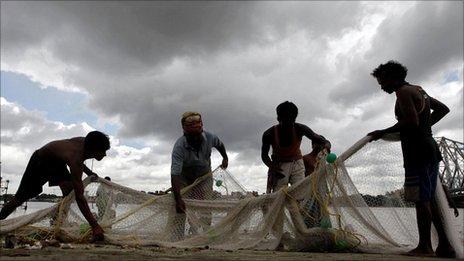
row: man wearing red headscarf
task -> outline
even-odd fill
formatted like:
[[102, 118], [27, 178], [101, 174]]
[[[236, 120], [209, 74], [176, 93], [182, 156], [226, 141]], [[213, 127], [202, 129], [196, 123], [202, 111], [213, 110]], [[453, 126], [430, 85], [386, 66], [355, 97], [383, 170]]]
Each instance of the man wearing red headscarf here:
[[[175, 144], [172, 153], [171, 176], [171, 183], [176, 205], [176, 212], [180, 214], [185, 213], [186, 208], [185, 203], [180, 193], [182, 188], [192, 184], [198, 178], [211, 172], [211, 154], [213, 146], [220, 153], [223, 159], [221, 166], [224, 170], [228, 165], [228, 158], [225, 147], [221, 140], [215, 135], [209, 132], [203, 130], [202, 116], [196, 112], [186, 112], [182, 115], [181, 122], [183, 130], [183, 136], [178, 139]], [[213, 183], [211, 178], [204, 181], [207, 187], [205, 191], [212, 190]], [[203, 198], [205, 195], [197, 195], [197, 197]]]

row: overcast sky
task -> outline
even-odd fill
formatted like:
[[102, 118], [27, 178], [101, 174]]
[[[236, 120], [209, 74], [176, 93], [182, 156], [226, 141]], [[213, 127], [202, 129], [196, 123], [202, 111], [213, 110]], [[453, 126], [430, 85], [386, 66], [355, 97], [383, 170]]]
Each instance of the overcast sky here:
[[[203, 114], [205, 129], [218, 135], [226, 145], [230, 160], [230, 170], [248, 190], [265, 191], [266, 169], [260, 158], [261, 134], [276, 122], [275, 106], [286, 100], [294, 102], [299, 108], [298, 122], [305, 124], [332, 141], [334, 151], [339, 154], [372, 130], [387, 127], [395, 123], [393, 112], [395, 97], [382, 92], [370, 73], [378, 64], [394, 59], [408, 67], [408, 81], [422, 86], [432, 96], [442, 101], [451, 109], [451, 113], [434, 127], [434, 135], [463, 141], [463, 1], [419, 2], [334, 2], [268, 2], [264, 1], [214, 2], [135, 2], [109, 1], [41, 2], [1, 1], [1, 176], [11, 181], [10, 190], [15, 191], [32, 152], [51, 140], [84, 135], [95, 128], [111, 135], [112, 149], [102, 162], [93, 162], [93, 170], [103, 176], [111, 176], [114, 181], [139, 190], [151, 191], [168, 188], [170, 184], [170, 153], [175, 140], [182, 135], [179, 116], [186, 110], [199, 111]], [[213, 169], [220, 163], [220, 154], [213, 152]], [[304, 153], [309, 153], [309, 141], [301, 146]], [[56, 188], [44, 191], [60, 194]], [[401, 175], [395, 182], [401, 183]]]

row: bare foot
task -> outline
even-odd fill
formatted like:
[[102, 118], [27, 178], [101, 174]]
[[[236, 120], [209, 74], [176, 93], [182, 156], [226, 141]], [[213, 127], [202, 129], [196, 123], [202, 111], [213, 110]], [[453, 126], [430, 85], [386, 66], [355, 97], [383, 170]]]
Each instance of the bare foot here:
[[452, 258], [456, 258], [456, 254], [454, 250], [450, 245], [446, 246], [443, 246], [439, 245], [436, 250], [436, 255], [437, 257]]
[[411, 250], [403, 255], [412, 256], [429, 257], [434, 257], [435, 255], [433, 249], [429, 248], [425, 249], [417, 247], [415, 249]]

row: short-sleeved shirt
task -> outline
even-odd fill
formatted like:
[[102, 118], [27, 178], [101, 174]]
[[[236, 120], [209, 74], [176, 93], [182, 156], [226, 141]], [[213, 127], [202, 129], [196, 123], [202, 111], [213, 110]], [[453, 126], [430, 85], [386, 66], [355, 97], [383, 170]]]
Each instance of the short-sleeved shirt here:
[[193, 180], [211, 171], [211, 152], [213, 147], [219, 149], [223, 144], [217, 136], [211, 133], [205, 131], [201, 134], [203, 140], [198, 151], [189, 145], [185, 136], [180, 137], [175, 144], [172, 153], [171, 176], [179, 175], [189, 180]]

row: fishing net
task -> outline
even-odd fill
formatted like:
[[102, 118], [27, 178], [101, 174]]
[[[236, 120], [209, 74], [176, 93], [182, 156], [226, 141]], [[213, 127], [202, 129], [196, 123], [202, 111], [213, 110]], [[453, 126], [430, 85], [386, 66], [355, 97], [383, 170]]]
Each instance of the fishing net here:
[[[231, 173], [220, 168], [199, 178], [192, 184], [181, 190], [186, 206], [186, 214], [176, 214], [173, 194], [151, 195], [102, 179], [92, 183], [89, 178], [84, 180], [85, 195], [95, 216], [105, 232], [105, 241], [110, 244], [140, 246], [155, 245], [159, 246], [188, 248], [207, 247], [213, 249], [235, 250], [240, 249], [270, 250], [281, 249], [293, 251], [355, 251], [393, 253], [413, 248], [418, 244], [418, 234], [414, 207], [404, 201], [403, 184], [404, 177], [399, 143], [385, 140], [369, 143], [369, 137], [365, 137], [346, 151], [332, 164], [325, 163], [325, 153], [319, 153], [319, 160], [314, 172], [298, 183], [270, 194], [258, 195], [246, 191]], [[55, 205], [27, 215], [0, 221], [0, 235], [13, 234], [24, 241], [57, 238], [65, 242], [88, 242], [91, 236], [91, 229], [79, 210], [72, 193]], [[462, 231], [462, 216], [455, 218], [448, 206], [442, 188], [437, 185], [437, 198], [448, 235], [461, 258], [463, 238], [457, 231]], [[434, 231], [434, 246], [437, 238]]]

